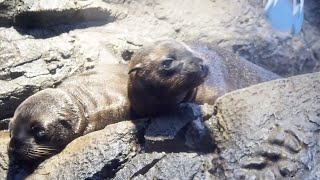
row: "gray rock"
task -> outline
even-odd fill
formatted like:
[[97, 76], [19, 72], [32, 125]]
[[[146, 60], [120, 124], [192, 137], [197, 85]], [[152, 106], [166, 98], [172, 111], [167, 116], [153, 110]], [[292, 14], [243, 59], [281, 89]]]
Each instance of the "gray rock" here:
[[319, 167], [319, 160], [318, 156], [319, 148], [319, 137], [318, 132], [320, 128], [320, 95], [319, 91], [320, 87], [320, 73], [314, 73], [290, 78], [277, 80], [260, 84], [226, 94], [217, 100], [216, 105], [217, 111], [217, 115], [209, 120], [211, 125], [211, 132], [220, 151], [220, 156], [223, 161], [224, 174], [229, 179], [237, 179], [241, 177], [249, 178], [253, 177], [260, 178], [268, 177], [276, 179], [303, 179], [314, 177]]
[[110, 178], [115, 170], [116, 170], [124, 163], [137, 154], [140, 148], [138, 144], [137, 145], [136, 133], [138, 133], [142, 126], [136, 125], [129, 121], [125, 121], [119, 123], [107, 126], [105, 129], [91, 133], [85, 136], [78, 138], [70, 143], [62, 152], [40, 164], [33, 174], [27, 177], [26, 179], [80, 179], [90, 178], [95, 179]]
[[[91, 133], [75, 140], [67, 146], [65, 150], [42, 163], [27, 179], [81, 179], [85, 178], [98, 179], [104, 178], [125, 179], [246, 179], [316, 179], [319, 175], [318, 151], [319, 152], [318, 135], [320, 120], [319, 116], [320, 108], [319, 100], [320, 78], [320, 73], [315, 73], [267, 82], [242, 89], [226, 94], [218, 99], [214, 107], [206, 105], [202, 106], [202, 115], [208, 119], [203, 124], [210, 132], [212, 140], [217, 146], [216, 152], [200, 153], [198, 148], [194, 154], [180, 149], [177, 153], [163, 152], [155, 152], [145, 153], [140, 151], [140, 147], [137, 143], [144, 134], [146, 126], [143, 122], [136, 125], [127, 121], [108, 126], [103, 130]], [[186, 104], [190, 111], [184, 117], [200, 117], [199, 109], [189, 109], [196, 105]], [[6, 158], [2, 158], [1, 162], [2, 174], [6, 174], [7, 162]], [[182, 134], [191, 139], [197, 139], [197, 136], [192, 137], [188, 129]], [[24, 173], [18, 171], [15, 176], [23, 177]], [[181, 139], [179, 143], [185, 143], [185, 139]], [[189, 128], [194, 129], [193, 125], [189, 123]], [[164, 150], [169, 144], [163, 144]], [[165, 132], [163, 129], [158, 132]]]
[[[13, 0], [1, 2], [2, 17], [14, 22], [14, 28], [0, 28], [0, 103], [1, 119], [12, 116], [14, 109], [27, 97], [41, 89], [53, 86], [60, 83], [63, 79], [88, 68], [92, 68], [98, 61], [112, 59], [108, 62], [115, 63], [129, 60], [132, 55], [141, 45], [159, 38], [177, 38], [184, 41], [199, 41], [216, 44], [238, 53], [249, 60], [277, 73], [286, 76], [319, 70], [319, 42], [320, 32], [318, 28], [319, 22], [316, 14], [319, 7], [318, 1], [314, 0], [307, 1], [305, 6], [306, 18], [303, 29], [303, 33], [296, 37], [287, 34], [272, 31], [263, 18], [263, 3], [254, 1], [208, 0], [197, 2], [190, 0], [166, 1], [149, 1], [141, 0], [137, 1], [121, 0], [109, 1], [105, 0], [71, 1], [54, 1], [44, 0], [36, 1], [28, 0], [18, 1]], [[0, 25], [6, 21], [0, 19]], [[180, 10], [176, 12], [177, 4]]]
[[187, 129], [185, 133], [185, 145], [191, 149], [189, 150], [191, 150], [199, 152], [206, 152], [206, 153], [215, 151], [215, 144], [214, 139], [211, 138], [209, 132], [211, 131], [207, 128], [210, 127], [200, 118], [193, 120], [187, 127]]
[[[0, 119], [11, 117], [16, 107], [27, 97], [41, 89], [58, 85], [67, 77], [92, 68], [100, 62], [117, 63], [130, 60], [133, 53], [141, 46], [150, 41], [160, 38], [175, 38], [185, 41], [200, 41], [224, 47], [255, 63], [283, 76], [287, 76], [320, 70], [320, 37], [318, 12], [320, 7], [319, 0], [310, 0], [305, 2], [305, 20], [302, 33], [295, 37], [288, 34], [273, 31], [263, 17], [263, 9], [265, 2], [238, 0], [205, 0], [201, 1], [185, 0], [169, 1], [157, 0], [153, 1], [141, 0], [94, 0], [82, 1], [22, 0], [0, 1]], [[220, 98], [215, 106], [201, 106], [203, 121], [197, 118], [201, 115], [182, 114], [178, 117], [155, 117], [144, 135], [141, 131], [136, 138], [133, 124], [126, 122], [113, 125], [101, 131], [93, 133], [75, 140], [61, 153], [45, 161], [29, 178], [51, 179], [56, 178], [82, 179], [88, 177], [92, 179], [111, 178], [118, 171], [115, 178], [157, 179], [183, 179], [187, 178], [202, 179], [225, 178], [244, 179], [283, 179], [287, 178], [308, 179], [319, 179], [318, 137], [319, 115], [319, 73], [270, 82], [233, 92]], [[9, 166], [6, 151], [8, 140], [7, 134], [0, 142], [0, 177], [5, 178]], [[146, 138], [145, 151], [168, 151], [164, 154], [153, 152], [138, 155], [132, 159], [139, 149], [136, 140]], [[210, 140], [218, 146], [215, 153], [210, 152], [202, 156], [198, 154], [202, 147], [209, 145]], [[178, 153], [168, 153], [170, 147], [183, 147], [174, 150]], [[24, 176], [25, 172], [17, 170], [17, 178]], [[212, 139], [207, 136], [206, 130], [210, 130]], [[0, 126], [6, 128], [7, 124], [1, 122]], [[169, 122], [177, 119], [181, 122]], [[191, 150], [198, 153], [186, 153]]]
[[[0, 91], [0, 110], [1, 112], [0, 119], [12, 116], [12, 114], [15, 109], [23, 100], [41, 89], [54, 86], [60, 83], [64, 79], [86, 68], [86, 59], [77, 57], [78, 48], [73, 45], [72, 38], [65, 37], [67, 41], [63, 42], [59, 41], [59, 38], [55, 38], [47, 41], [40, 41], [31, 39], [15, 40], [8, 39], [2, 41], [0, 49], [1, 54], [0, 57], [0, 84], [1, 82]], [[19, 35], [8, 32], [11, 35]]]
[[23, 4], [24, 3], [18, 0], [5, 0], [0, 2], [0, 26], [9, 27], [13, 25], [15, 16], [17, 15]]
[[[176, 38], [186, 41], [199, 41], [211, 43], [224, 47], [255, 63], [282, 76], [288, 76], [311, 72], [320, 71], [319, 54], [319, 37], [320, 37], [318, 12], [320, 7], [319, 1], [315, 0], [305, 1], [305, 19], [302, 32], [297, 36], [293, 36], [288, 33], [274, 31], [266, 21], [264, 17], [264, 7], [267, 2], [262, 2], [241, 0], [235, 2], [231, 0], [207, 0], [196, 2], [189, 0], [167, 1], [152, 1], [141, 0], [130, 2], [129, 7], [129, 14], [119, 26], [122, 27], [119, 33], [126, 33], [126, 28], [133, 27], [132, 34], [138, 37], [142, 35], [147, 39], [153, 40], [160, 37], [167, 37]], [[138, 23], [140, 26], [133, 26]]]
[[151, 118], [151, 122], [147, 129], [144, 137], [148, 140], [149, 140], [158, 141], [156, 140], [162, 141], [168, 139], [174, 139], [178, 132], [190, 122], [193, 120], [197, 119], [200, 115], [200, 109], [198, 105], [190, 103], [185, 103], [187, 104], [181, 104], [177, 110], [176, 112], [173, 112], [169, 114], [152, 117]]
[[161, 153], [149, 153], [139, 154], [132, 159], [122, 168], [117, 172], [114, 178], [114, 180], [131, 179], [137, 176], [142, 175], [143, 175], [157, 163], [162, 159], [168, 156], [167, 155], [167, 154], [163, 152]]
[[[120, 171], [116, 174], [114, 179], [192, 179], [196, 177], [203, 177], [200, 179], [210, 179], [210, 176], [204, 175], [204, 173], [207, 169], [206, 165], [209, 164], [208, 159], [210, 159], [208, 155], [206, 156], [199, 155], [195, 153], [167, 153], [169, 154], [161, 153], [154, 153], [150, 154], [146, 153], [144, 154], [140, 154], [127, 163]], [[199, 173], [203, 172], [202, 175]]]
[[202, 110], [200, 106], [195, 104], [189, 103], [181, 104], [177, 111], [173, 112], [169, 114], [156, 116], [150, 118], [150, 124], [147, 128], [144, 136], [145, 140], [144, 149], [147, 152], [176, 152], [187, 151], [212, 152], [214, 151], [214, 144], [210, 136], [206, 126], [201, 117], [202, 113], [206, 114], [212, 112], [205, 109]]
[[0, 131], [0, 179], [6, 179], [8, 170], [9, 168], [9, 159], [7, 153], [7, 149], [10, 138], [9, 137], [9, 132], [7, 131]]
[[[15, 7], [19, 10], [19, 14], [15, 16], [15, 28], [1, 28], [0, 35], [0, 110], [1, 112], [0, 119], [7, 118], [11, 116], [18, 105], [29, 96], [42, 89], [55, 86], [63, 81], [63, 79], [88, 69], [92, 69], [98, 62], [115, 63], [119, 62], [104, 45], [103, 40], [106, 40], [103, 33], [77, 33], [74, 35], [65, 33], [73, 29], [85, 28], [79, 25], [83, 22], [88, 24], [84, 27], [97, 26], [91, 22], [110, 22], [114, 20], [116, 15], [119, 20], [126, 11], [118, 11], [114, 7], [112, 12], [110, 11], [111, 5], [98, 1], [88, 1], [79, 3], [76, 1], [61, 1], [57, 2], [49, 1], [23, 1], [23, 8]], [[70, 27], [65, 25], [70, 23]]]

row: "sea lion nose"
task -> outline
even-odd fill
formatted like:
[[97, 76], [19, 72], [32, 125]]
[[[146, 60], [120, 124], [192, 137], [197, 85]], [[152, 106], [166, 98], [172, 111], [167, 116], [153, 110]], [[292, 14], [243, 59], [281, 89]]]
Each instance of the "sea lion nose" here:
[[204, 71], [205, 71], [205, 66], [202, 64], [199, 65], [201, 70]]
[[200, 70], [203, 71], [207, 71], [208, 69], [208, 67], [206, 63], [203, 62], [205, 61], [201, 58], [195, 58], [195, 61], [198, 65]]
[[23, 146], [23, 141], [18, 138], [14, 137], [12, 137], [9, 143], [9, 147], [8, 149], [9, 153], [11, 152], [15, 152], [13, 151], [20, 148]]

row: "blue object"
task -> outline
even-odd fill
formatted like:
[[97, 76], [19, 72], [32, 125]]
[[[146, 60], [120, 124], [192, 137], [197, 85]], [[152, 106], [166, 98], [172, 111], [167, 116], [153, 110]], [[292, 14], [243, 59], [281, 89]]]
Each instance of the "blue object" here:
[[269, 0], [265, 8], [265, 12], [266, 16], [267, 19], [274, 29], [276, 29], [280, 31], [289, 31], [294, 35], [298, 34], [301, 30], [304, 18], [303, 11], [304, 0]]

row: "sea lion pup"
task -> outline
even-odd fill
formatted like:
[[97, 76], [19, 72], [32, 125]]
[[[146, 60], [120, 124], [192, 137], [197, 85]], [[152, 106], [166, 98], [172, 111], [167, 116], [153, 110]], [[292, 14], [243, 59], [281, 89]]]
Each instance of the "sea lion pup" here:
[[100, 72], [96, 72], [88, 73], [68, 79], [56, 88], [51, 88], [40, 91], [29, 97], [18, 106], [10, 123], [10, 131], [11, 139], [9, 145], [9, 156], [21, 162], [35, 162], [43, 160], [61, 151], [69, 142], [78, 137], [97, 130], [103, 129], [106, 125], [128, 119], [129, 115], [129, 105], [127, 95], [127, 66], [117, 65], [109, 65]]
[[208, 74], [208, 68], [204, 63], [203, 59], [199, 55], [195, 53], [186, 45], [170, 40], [158, 41], [148, 46], [143, 47], [135, 53], [130, 61], [129, 66], [128, 96], [130, 101], [132, 110], [137, 114], [142, 116], [149, 115], [153, 115], [169, 111], [176, 107], [176, 105], [184, 102], [193, 101], [196, 87], [203, 83]]
[[135, 53], [130, 61], [129, 68], [128, 95], [133, 111], [140, 115], [151, 115], [167, 111], [183, 102], [194, 102], [200, 104], [208, 103], [209, 104], [214, 104], [215, 100], [222, 95], [228, 92], [262, 82], [278, 78], [278, 76], [260, 67], [240, 58], [234, 54], [228, 51], [218, 47], [209, 46], [202, 44], [195, 44], [191, 48], [185, 44], [171, 39], [157, 41], [147, 46], [143, 47]]

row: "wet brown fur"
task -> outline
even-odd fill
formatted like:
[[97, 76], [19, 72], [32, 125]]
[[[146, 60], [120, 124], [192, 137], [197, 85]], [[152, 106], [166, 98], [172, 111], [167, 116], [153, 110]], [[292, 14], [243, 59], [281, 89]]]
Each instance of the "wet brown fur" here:
[[[128, 119], [130, 114], [130, 109], [127, 96], [127, 67], [122, 65], [105, 65], [105, 68], [98, 69], [94, 72], [88, 73], [68, 79], [57, 88], [53, 89], [49, 88], [41, 91], [27, 98], [16, 110], [13, 118], [10, 123], [10, 129], [11, 139], [9, 147], [9, 153], [21, 160], [34, 161], [50, 156], [62, 150], [69, 142], [78, 137], [103, 128], [109, 124]], [[45, 139], [36, 138], [37, 128], [43, 129], [45, 134]]]
[[[129, 70], [128, 93], [131, 105], [138, 114], [153, 114], [165, 107], [172, 108], [182, 102], [194, 102], [200, 104], [208, 103], [213, 105], [217, 98], [228, 92], [255, 84], [279, 78], [277, 75], [251, 63], [226, 50], [219, 47], [206, 44], [195, 43], [188, 47], [187, 45], [175, 40], [170, 39], [157, 41], [150, 45], [142, 47], [133, 57], [129, 64]], [[197, 79], [191, 76], [186, 75], [176, 74], [169, 80], [164, 77], [159, 76], [158, 69], [161, 64], [161, 57], [169, 55], [167, 54], [178, 54], [185, 57], [201, 57], [209, 70], [209, 75], [205, 80], [201, 78]], [[150, 87], [152, 83], [153, 88]]]

